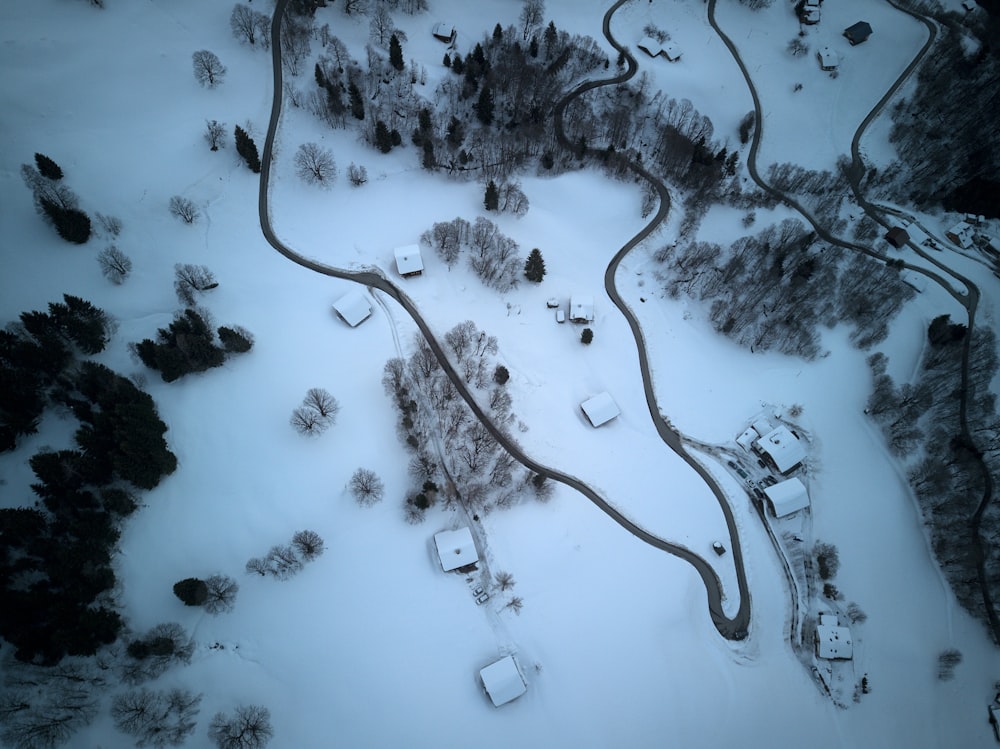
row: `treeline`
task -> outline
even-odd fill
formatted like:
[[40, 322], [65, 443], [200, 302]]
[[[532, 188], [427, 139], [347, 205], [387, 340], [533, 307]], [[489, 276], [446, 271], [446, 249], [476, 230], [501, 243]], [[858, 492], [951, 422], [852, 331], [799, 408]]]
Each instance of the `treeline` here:
[[450, 269], [458, 260], [465, 249], [469, 266], [485, 285], [498, 291], [505, 292], [517, 286], [525, 261], [518, 253], [519, 245], [513, 240], [500, 232], [493, 222], [483, 217], [477, 217], [472, 224], [458, 217], [450, 222], [439, 222], [421, 235], [421, 242], [434, 248], [441, 259]]
[[[116, 582], [110, 559], [119, 535], [120, 520], [136, 510], [135, 489], [152, 489], [178, 465], [163, 437], [166, 429], [150, 396], [102, 364], [76, 359], [78, 354], [97, 354], [105, 348], [111, 331], [107, 314], [84, 300], [66, 295], [63, 303], [49, 304], [49, 312], [22, 313], [19, 323], [0, 333], [0, 371], [4, 380], [2, 409], [9, 450], [19, 436], [34, 433], [46, 406], [66, 407], [80, 422], [71, 449], [38, 452], [29, 461], [37, 481], [31, 486], [39, 501], [32, 506], [0, 509], [0, 632], [14, 647], [16, 659], [44, 665], [56, 664], [66, 655], [93, 655], [101, 645], [114, 642], [123, 623], [108, 594]], [[19, 405], [11, 394], [24, 398]]]
[[820, 329], [844, 321], [852, 326], [851, 341], [860, 348], [868, 348], [888, 336], [888, 323], [915, 292], [899, 279], [898, 271], [858, 253], [848, 257], [837, 248], [817, 245], [815, 234], [807, 231], [799, 220], [787, 219], [755, 235], [742, 237], [725, 249], [717, 244], [697, 241], [661, 248], [655, 258], [666, 266], [658, 275], [668, 296], [675, 299], [683, 295], [707, 303], [714, 328], [752, 351], [772, 349], [811, 360], [821, 354]]
[[[972, 335], [967, 392], [963, 391], [962, 361], [967, 329], [944, 315], [935, 319], [928, 328], [928, 341], [913, 383], [896, 384], [887, 373], [888, 359], [880, 352], [869, 357], [875, 385], [868, 402], [868, 412], [882, 428], [891, 450], [907, 464], [909, 483], [919, 503], [935, 555], [960, 603], [975, 616], [988, 620], [980, 585], [979, 559], [972, 524], [987, 489], [984, 463], [995, 494], [1000, 478], [1000, 421], [990, 384], [998, 369], [995, 333], [981, 328]], [[995, 497], [982, 514], [978, 534], [984, 549], [985, 580], [994, 602], [1000, 601], [1000, 514]], [[962, 394], [968, 398], [966, 411], [971, 440], [964, 438], [959, 420]]]
[[164, 382], [171, 382], [189, 373], [201, 372], [222, 365], [231, 354], [248, 352], [253, 346], [253, 336], [240, 326], [220, 326], [215, 333], [201, 311], [190, 307], [177, 315], [167, 328], [158, 329], [156, 340], [145, 339], [133, 345], [134, 352], [146, 367], [159, 371]]

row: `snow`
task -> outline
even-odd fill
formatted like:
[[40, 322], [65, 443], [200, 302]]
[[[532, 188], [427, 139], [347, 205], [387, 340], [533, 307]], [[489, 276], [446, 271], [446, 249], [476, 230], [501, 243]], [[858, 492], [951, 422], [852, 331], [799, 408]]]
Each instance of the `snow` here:
[[467, 526], [453, 530], [442, 531], [434, 535], [434, 541], [443, 572], [450, 572], [461, 567], [472, 564], [478, 561], [478, 556], [472, 534]]
[[[701, 458], [726, 489], [738, 526], [752, 599], [751, 636], [741, 644], [721, 640], [708, 617], [703, 584], [686, 563], [639, 542], [579, 495], [559, 486], [549, 503], [526, 502], [472, 522], [490, 569], [511, 571], [525, 608], [515, 615], [500, 594], [478, 607], [461, 575], [442, 575], [431, 536], [434, 529], [456, 525], [455, 514], [436, 507], [420, 527], [404, 524], [400, 503], [412, 488], [392, 406], [379, 384], [385, 360], [408, 352], [415, 328], [398, 306], [379, 295], [363, 332], [330, 322], [330, 303], [355, 287], [290, 264], [265, 244], [257, 223], [257, 182], [231, 148], [210, 154], [200, 134], [206, 117], [247, 125], [260, 145], [271, 97], [270, 57], [235, 43], [228, 30], [229, 5], [187, 0], [112, 1], [100, 12], [81, 2], [37, 1], [0, 7], [3, 120], [0, 309], [4, 321], [72, 292], [114, 314], [120, 330], [99, 360], [126, 374], [142, 375], [159, 408], [180, 469], [149, 494], [124, 530], [116, 563], [124, 614], [135, 631], [177, 620], [198, 643], [192, 664], [169, 672], [153, 686], [185, 686], [205, 694], [192, 747], [205, 749], [207, 720], [243, 701], [267, 705], [275, 726], [274, 746], [444, 746], [463, 736], [484, 749], [509, 745], [607, 747], [758, 745], [972, 747], [994, 742], [985, 712], [1000, 661], [982, 626], [959, 609], [935, 566], [902, 470], [863, 411], [871, 383], [864, 353], [851, 348], [841, 327], [824, 334], [825, 356], [814, 362], [742, 350], [713, 332], [697, 302], [665, 300], [657, 288], [652, 251], [672, 236], [651, 239], [624, 259], [616, 281], [646, 334], [658, 407], [682, 432], [704, 442], [726, 444], [763, 408], [803, 407], [800, 421], [809, 436], [809, 481], [815, 534], [841, 549], [837, 586], [870, 617], [852, 632], [857, 672], [868, 673], [873, 692], [843, 711], [829, 703], [787, 644], [789, 597], [780, 563], [744, 489], [710, 456]], [[704, 483], [661, 442], [649, 418], [630, 331], [602, 289], [607, 260], [642, 226], [639, 188], [586, 171], [554, 178], [522, 176], [532, 208], [524, 218], [498, 217], [502, 231], [546, 256], [547, 278], [504, 297], [488, 290], [463, 266], [450, 271], [434, 256], [405, 287], [438, 336], [466, 318], [498, 338], [517, 414], [529, 428], [517, 438], [530, 456], [581, 477], [636, 523], [707, 558], [721, 578], [730, 614], [738, 605], [731, 554], [716, 558], [710, 543], [728, 537], [722, 513]], [[347, 131], [330, 131], [301, 109], [284, 111], [271, 196], [273, 222], [283, 241], [304, 254], [342, 267], [391, 266], [389, 248], [406, 244], [435, 221], [480, 215], [483, 188], [423, 173], [410, 146], [382, 157]], [[788, 2], [754, 14], [737, 3], [718, 3], [720, 22], [745, 55], [767, 111], [762, 159], [830, 169], [862, 119], [923, 42], [923, 27], [886, 4], [830, 2], [808, 38], [844, 54], [836, 80], [783, 50], [798, 29]], [[705, 21], [703, 2], [629, 3], [611, 21], [619, 40], [637, 39], [653, 19], [685, 48], [683, 65], [638, 60], [657, 91], [694, 102], [726, 137], [751, 105], [739, 70]], [[221, 281], [205, 302], [219, 324], [238, 323], [255, 333], [255, 349], [218, 369], [167, 385], [130, 358], [127, 346], [168, 323], [178, 305], [170, 288], [173, 264], [206, 263]], [[111, 239], [68, 246], [38, 219], [17, 171], [38, 150], [56, 159], [86, 210], [122, 216], [126, 228], [115, 242], [136, 262], [133, 276], [119, 288], [102, 279], [94, 257]], [[462, 53], [497, 23], [516, 23], [519, 3], [436, 0], [429, 15], [397, 18], [409, 37], [404, 53], [428, 68], [427, 97], [442, 75], [443, 46], [428, 33], [437, 17], [456, 23]], [[894, 378], [910, 380], [933, 316], [962, 309], [933, 283], [896, 320], [884, 345]], [[305, 527], [323, 535], [328, 551], [287, 583], [242, 575], [243, 563]], [[31, 504], [29, 456], [43, 445], [69, 446], [73, 419], [50, 412], [37, 435], [0, 459], [3, 506]], [[351, 161], [368, 166], [370, 183], [355, 190], [342, 178], [327, 192], [300, 184], [289, 158], [299, 143], [314, 141], [333, 150], [342, 169]], [[236, 611], [215, 618], [182, 605], [170, 592], [174, 581], [219, 572], [240, 579]], [[314, 440], [294, 434], [287, 419], [307, 388], [328, 388], [342, 404], [336, 425]], [[529, 690], [498, 712], [481, 693], [478, 668], [514, 653]], [[580, 289], [596, 295], [595, 342], [582, 347], [577, 327], [556, 324], [544, 300]], [[559, 27], [599, 37], [605, 3], [549, 0], [546, 11]], [[387, 499], [373, 508], [359, 508], [345, 486], [358, 465], [378, 471]], [[623, 411], [612, 429], [592, 430], [578, 408], [582, 400], [606, 389]], [[950, 251], [946, 260], [982, 286], [981, 324], [996, 325], [990, 269]], [[199, 89], [191, 74], [190, 53], [207, 47], [230, 71], [218, 90]], [[320, 16], [362, 58], [367, 20], [346, 18], [334, 2]], [[713, 206], [702, 229], [724, 243], [742, 235], [740, 210]], [[74, 739], [74, 746], [123, 746], [104, 705], [102, 715]], [[168, 216], [166, 204], [174, 193], [195, 199], [204, 219], [189, 227]], [[965, 655], [950, 683], [935, 678], [936, 655], [953, 646]], [[841, 30], [863, 15], [877, 31], [866, 44], [850, 49]], [[789, 216], [789, 212], [757, 210], [757, 228]], [[940, 220], [921, 216], [922, 225], [940, 233]]]

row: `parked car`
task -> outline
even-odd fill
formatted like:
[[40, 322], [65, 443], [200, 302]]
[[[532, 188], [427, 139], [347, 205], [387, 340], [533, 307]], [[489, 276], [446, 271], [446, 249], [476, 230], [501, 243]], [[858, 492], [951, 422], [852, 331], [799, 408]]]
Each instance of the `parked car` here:
[[553, 309], [560, 307], [560, 300], [557, 298], [551, 298], [547, 300], [546, 305], [548, 308]]
[[555, 316], [557, 323], [564, 323], [566, 319], [564, 310], [558, 309]]
[[748, 474], [741, 468], [737, 467], [736, 470], [739, 475], [743, 478], [746, 479], [748, 478]]

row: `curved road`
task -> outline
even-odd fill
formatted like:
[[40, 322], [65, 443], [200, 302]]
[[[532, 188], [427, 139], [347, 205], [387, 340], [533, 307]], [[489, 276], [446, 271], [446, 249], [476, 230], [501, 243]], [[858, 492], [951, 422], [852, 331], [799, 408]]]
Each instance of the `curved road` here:
[[[992, 500], [993, 490], [992, 477], [972, 437], [967, 418], [969, 394], [969, 365], [976, 312], [980, 296], [979, 288], [969, 279], [948, 267], [911, 241], [909, 247], [927, 261], [965, 286], [966, 293], [962, 294], [943, 278], [925, 267], [904, 263], [904, 267], [927, 276], [947, 291], [967, 312], [968, 320], [963, 349], [959, 412], [960, 436], [966, 449], [979, 466], [983, 480], [983, 496], [969, 523], [970, 541], [976, 553], [977, 575], [982, 599], [994, 641], [1000, 644], [1000, 617], [995, 609], [985, 570], [987, 542], [983, 540], [980, 529], [983, 514]], [[756, 88], [736, 46], [718, 25], [715, 16], [716, 0], [708, 0], [708, 21], [730, 52], [742, 72], [753, 100], [755, 125], [747, 165], [750, 176], [761, 189], [797, 211], [811, 224], [819, 236], [832, 245], [863, 253], [884, 262], [885, 257], [867, 247], [843, 240], [830, 234], [810, 213], [793, 198], [765, 182], [758, 173], [756, 160], [762, 133], [763, 113]], [[937, 27], [927, 17], [902, 7], [892, 0], [886, 0], [891, 6], [923, 23], [928, 30], [928, 39], [911, 62], [864, 119], [855, 133], [851, 145], [852, 162], [848, 181], [858, 203], [868, 216], [886, 228], [890, 225], [861, 192], [860, 183], [866, 171], [860, 153], [860, 143], [868, 127], [923, 59], [936, 39]]]
[[[688, 549], [661, 539], [635, 524], [579, 479], [541, 464], [526, 455], [507, 433], [497, 427], [479, 405], [456, 371], [412, 300], [381, 273], [372, 271], [349, 271], [329, 266], [299, 254], [281, 242], [271, 225], [268, 194], [273, 147], [281, 112], [283, 93], [280, 27], [288, 0], [277, 0], [272, 23], [273, 100], [267, 133], [261, 157], [261, 172], [258, 207], [262, 233], [270, 245], [288, 260], [317, 273], [354, 282], [381, 291], [395, 300], [414, 320], [443, 369], [472, 411], [502, 447], [528, 469], [577, 490], [623, 528], [647, 544], [683, 559], [694, 567], [706, 588], [709, 612], [714, 625], [721, 635], [729, 639], [741, 639], [746, 636], [749, 624], [749, 601], [734, 524], [725, 501], [713, 480], [710, 484], [727, 514], [740, 584], [741, 606], [735, 618], [726, 617], [722, 607], [722, 586], [713, 568], [704, 559]], [[613, 81], [584, 83], [562, 101], [558, 109], [560, 116], [568, 100], [600, 85], [607, 85]], [[672, 440], [679, 444], [679, 438], [656, 412], [657, 429], [668, 443]], [[655, 228], [655, 223], [650, 225], [619, 252], [612, 264], [615, 268], [623, 255]], [[666, 188], [653, 180], [661, 196], [661, 209], [657, 215], [661, 221], [669, 206]], [[616, 293], [612, 296], [624, 311], [635, 333], [639, 327]], [[611, 14], [627, 0], [619, 0], [605, 16], [605, 33], [610, 38], [608, 28]], [[706, 478], [708, 474], [681, 450], [677, 451]], [[647, 369], [643, 368], [643, 377], [648, 399], [652, 394]], [[646, 361], [640, 330], [637, 335], [641, 361]], [[634, 75], [635, 61], [629, 56], [629, 69]], [[646, 175], [638, 166], [632, 166], [638, 173]], [[655, 405], [650, 401], [651, 414]]]

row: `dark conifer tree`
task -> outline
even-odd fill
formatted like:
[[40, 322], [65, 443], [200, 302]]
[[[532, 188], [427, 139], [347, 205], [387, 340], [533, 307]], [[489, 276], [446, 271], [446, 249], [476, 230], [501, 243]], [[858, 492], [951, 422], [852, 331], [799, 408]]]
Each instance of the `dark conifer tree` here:
[[56, 162], [41, 153], [36, 153], [34, 156], [39, 173], [46, 178], [57, 181], [63, 178], [63, 172]]
[[66, 241], [78, 244], [84, 244], [89, 240], [92, 230], [91, 222], [88, 215], [79, 209], [64, 207], [44, 197], [40, 197], [40, 205], [45, 215], [49, 218], [59, 234]]
[[235, 143], [237, 151], [244, 159], [250, 169], [255, 173], [260, 173], [261, 167], [258, 150], [255, 143], [249, 135], [238, 124], [235, 128]]
[[352, 116], [359, 120], [363, 120], [365, 116], [363, 99], [361, 93], [356, 84], [353, 81], [349, 83], [348, 90], [349, 99]]
[[530, 281], [538, 283], [542, 281], [546, 271], [543, 258], [538, 248], [534, 248], [530, 253], [526, 261], [524, 270], [526, 278]]
[[389, 153], [393, 147], [391, 134], [383, 121], [377, 120], [375, 130], [375, 146], [383, 153]]
[[494, 42], [502, 42], [503, 36], [503, 31], [500, 23], [497, 23], [493, 31], [493, 38]]
[[200, 606], [207, 600], [208, 594], [208, 588], [206, 584], [203, 580], [196, 578], [188, 578], [174, 583], [173, 590], [174, 594], [187, 606]]
[[452, 63], [451, 62], [451, 56], [446, 52], [443, 58], [442, 63], [446, 68], [450, 68]]
[[583, 344], [588, 345], [592, 342], [593, 338], [593, 331], [589, 328], [585, 328], [582, 332], [581, 337], [581, 341]]
[[389, 61], [391, 66], [397, 71], [402, 71], [405, 66], [401, 44], [395, 33], [391, 35], [389, 43]]
[[483, 125], [488, 126], [492, 124], [494, 115], [494, 99], [492, 90], [489, 85], [483, 85], [479, 98], [477, 102], [474, 106], [478, 119]]
[[486, 209], [490, 211], [496, 211], [499, 206], [499, 198], [498, 189], [494, 181], [490, 180], [485, 190], [484, 203]]

